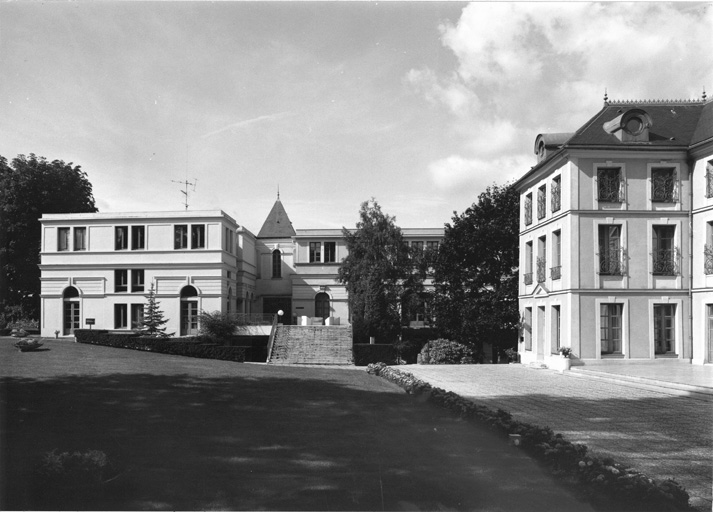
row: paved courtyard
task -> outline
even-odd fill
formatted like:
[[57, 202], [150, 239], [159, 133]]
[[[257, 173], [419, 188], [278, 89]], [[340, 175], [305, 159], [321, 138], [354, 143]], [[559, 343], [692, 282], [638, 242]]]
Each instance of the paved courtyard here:
[[[711, 511], [711, 490], [713, 471], [713, 410], [711, 401], [636, 388], [622, 383], [602, 381], [518, 365], [407, 365], [398, 368], [434, 385], [494, 409], [501, 408], [513, 414], [516, 419], [541, 426], [547, 426], [566, 436], [568, 440], [586, 444], [592, 451], [636, 468], [656, 479], [673, 478], [686, 487], [691, 497], [691, 503], [701, 510]], [[701, 371], [696, 373], [694, 379], [703, 380]]]

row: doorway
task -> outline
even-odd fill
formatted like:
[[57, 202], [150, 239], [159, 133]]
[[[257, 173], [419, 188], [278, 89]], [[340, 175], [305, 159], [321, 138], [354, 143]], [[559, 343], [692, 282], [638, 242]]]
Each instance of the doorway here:
[[181, 290], [180, 305], [180, 336], [193, 336], [198, 334], [198, 294], [196, 289], [192, 286], [186, 286]]
[[316, 295], [315, 300], [315, 317], [320, 317], [325, 319], [331, 316], [330, 299], [328, 293], [321, 292]]

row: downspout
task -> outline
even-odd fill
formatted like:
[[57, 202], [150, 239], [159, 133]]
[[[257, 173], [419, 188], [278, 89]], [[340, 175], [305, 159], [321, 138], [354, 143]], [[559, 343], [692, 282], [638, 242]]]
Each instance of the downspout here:
[[693, 357], [693, 306], [693, 246], [693, 172], [695, 163], [690, 157], [687, 162], [689, 169], [689, 199], [688, 197], [689, 205], [688, 211], [689, 215], [689, 230], [688, 243], [689, 265], [689, 337], [689, 349], [691, 352], [689, 355], [689, 363], [692, 363]]

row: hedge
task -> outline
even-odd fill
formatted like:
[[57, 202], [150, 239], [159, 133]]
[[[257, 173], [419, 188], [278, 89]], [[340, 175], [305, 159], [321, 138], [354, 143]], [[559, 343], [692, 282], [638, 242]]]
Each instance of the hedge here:
[[387, 361], [390, 364], [396, 364], [396, 351], [393, 345], [389, 344], [353, 344], [353, 356], [355, 366], [366, 366], [372, 363]]
[[434, 387], [408, 373], [390, 367], [383, 363], [368, 365], [368, 373], [382, 377], [402, 387], [408, 394], [424, 396], [429, 401], [467, 420], [484, 424], [505, 437], [514, 434], [520, 435], [520, 447], [549, 468], [561, 478], [578, 485], [586, 497], [597, 506], [611, 509], [631, 511], [691, 511], [688, 492], [678, 483], [669, 479], [662, 482], [657, 482], [638, 471], [619, 464], [610, 459], [589, 455], [587, 445], [573, 444], [547, 427], [541, 427], [513, 420], [511, 414], [500, 409], [496, 411], [484, 406], [478, 405], [453, 393]]
[[167, 354], [209, 359], [227, 360], [237, 362], [244, 362], [246, 355], [246, 347], [207, 344], [199, 338], [183, 338], [179, 339], [144, 337], [134, 333], [111, 333], [105, 330], [75, 330], [76, 342], [120, 348], [148, 351]]

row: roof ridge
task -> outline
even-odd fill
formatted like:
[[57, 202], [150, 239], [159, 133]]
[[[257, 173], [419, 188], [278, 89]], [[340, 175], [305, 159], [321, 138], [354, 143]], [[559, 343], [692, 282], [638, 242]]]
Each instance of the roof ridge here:
[[610, 106], [633, 105], [650, 104], [655, 105], [678, 104], [684, 104], [697, 105], [706, 103], [706, 100], [698, 99], [652, 99], [650, 100], [607, 100], [606, 105]]

